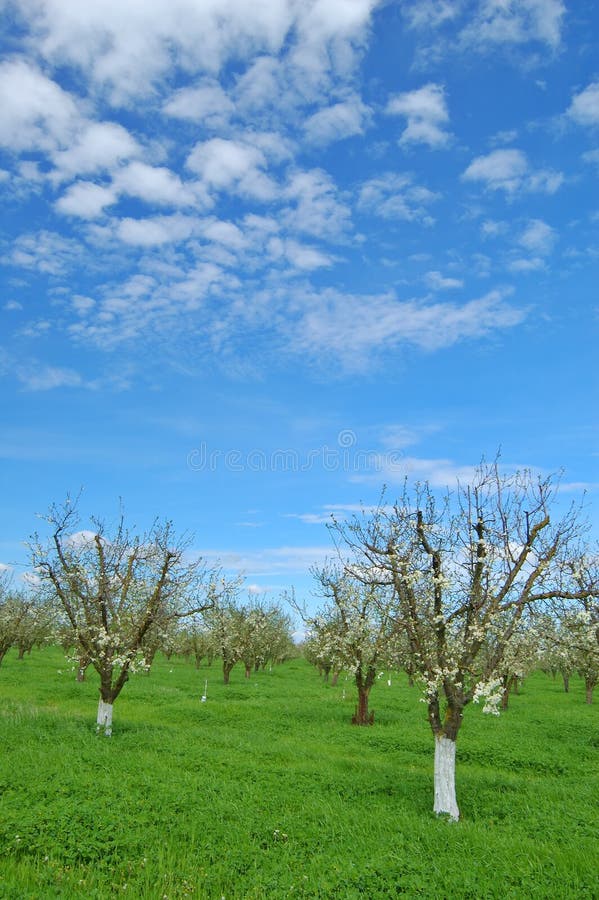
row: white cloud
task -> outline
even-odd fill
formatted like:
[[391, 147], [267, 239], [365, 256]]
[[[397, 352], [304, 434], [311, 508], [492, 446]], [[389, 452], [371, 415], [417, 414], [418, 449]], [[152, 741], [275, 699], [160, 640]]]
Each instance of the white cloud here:
[[465, 339], [480, 338], [496, 330], [515, 326], [525, 319], [526, 312], [504, 303], [504, 294], [496, 290], [479, 299], [459, 305], [447, 303], [426, 303], [415, 300], [401, 301], [390, 295], [360, 297], [328, 289], [319, 293], [305, 292], [295, 297], [294, 309], [298, 323], [291, 340], [292, 349], [301, 354], [307, 354], [313, 357], [336, 358], [349, 370], [361, 371], [367, 368], [373, 354], [403, 345], [412, 345], [426, 351], [433, 351], [450, 346]]
[[412, 175], [388, 172], [362, 183], [359, 191], [358, 200], [358, 209], [372, 213], [385, 219], [395, 219], [407, 221], [420, 221], [424, 224], [432, 224], [433, 220], [430, 216], [426, 207], [433, 202], [438, 199], [438, 195], [423, 187], [413, 184]]
[[348, 206], [340, 201], [335, 183], [327, 173], [319, 169], [294, 172], [290, 177], [282, 193], [283, 198], [292, 202], [292, 205], [283, 210], [280, 219], [290, 230], [302, 232], [329, 240], [339, 239], [348, 229], [351, 221], [351, 212]]
[[197, 220], [191, 217], [176, 214], [169, 216], [158, 216], [141, 219], [125, 218], [119, 221], [116, 228], [117, 237], [127, 244], [143, 247], [152, 247], [185, 240], [191, 236], [197, 226]]
[[416, 2], [402, 4], [402, 11], [408, 22], [409, 27], [414, 29], [435, 28], [453, 20], [461, 14], [463, 5], [462, 0], [416, 0]]
[[561, 28], [566, 9], [562, 0], [506, 0], [481, 0], [478, 12], [467, 26], [461, 32], [462, 45], [472, 46], [483, 50], [492, 45], [520, 45], [532, 42], [539, 42], [554, 49], [559, 46], [561, 39]]
[[441, 489], [454, 488], [459, 480], [462, 484], [474, 481], [477, 470], [476, 466], [459, 464], [449, 459], [437, 458], [399, 457], [395, 460], [390, 460], [384, 454], [378, 462], [376, 475], [355, 476], [352, 480], [357, 481], [374, 481], [378, 483], [383, 482], [390, 485], [397, 484], [402, 485], [407, 477], [412, 482], [426, 482], [432, 487]]
[[248, 241], [239, 227], [233, 223], [220, 220], [206, 220], [201, 226], [201, 234], [206, 238], [211, 241], [222, 244], [234, 250], [244, 250], [248, 245]]
[[457, 289], [463, 287], [463, 280], [447, 277], [443, 277], [439, 271], [428, 271], [425, 276], [425, 281], [430, 290], [435, 291], [451, 289]]
[[595, 126], [599, 125], [599, 80], [590, 84], [581, 92], [573, 97], [571, 104], [567, 111], [567, 115], [578, 124], [585, 126]]
[[311, 567], [323, 563], [332, 556], [331, 544], [323, 546], [310, 546], [306, 547], [296, 546], [268, 547], [258, 550], [231, 550], [203, 549], [198, 550], [198, 555], [209, 562], [220, 563], [225, 569], [241, 572], [248, 577], [300, 574], [307, 574]]
[[503, 221], [489, 220], [485, 220], [481, 226], [481, 232], [484, 238], [489, 238], [497, 237], [506, 233], [509, 227], [507, 223]]
[[285, 88], [281, 83], [284, 79], [282, 63], [278, 60], [270, 56], [260, 56], [252, 62], [244, 73], [238, 78], [235, 88], [236, 106], [247, 114], [254, 113], [277, 102], [281, 111], [288, 105], [289, 99], [286, 104], [282, 95]]
[[116, 202], [117, 198], [115, 191], [108, 187], [103, 187], [91, 182], [78, 182], [69, 187], [65, 193], [56, 203], [56, 209], [61, 213], [87, 219], [92, 219], [102, 215], [106, 206], [110, 206]]
[[110, 170], [123, 161], [140, 154], [140, 148], [137, 142], [122, 125], [110, 122], [89, 122], [67, 149], [54, 151], [52, 159], [58, 171], [52, 175], [57, 180], [84, 174], [90, 174]]
[[45, 366], [34, 367], [26, 366], [18, 366], [15, 371], [16, 376], [25, 389], [29, 391], [46, 391], [64, 387], [70, 388], [83, 386], [83, 381], [79, 373], [70, 368], [65, 367]]
[[404, 116], [407, 120], [407, 125], [399, 140], [400, 145], [415, 143], [423, 143], [432, 148], [445, 146], [452, 135], [443, 129], [449, 119], [443, 86], [431, 83], [419, 89], [394, 96], [389, 101], [386, 108], [387, 114]]
[[346, 100], [324, 108], [320, 110], [307, 119], [304, 125], [304, 130], [308, 142], [317, 146], [325, 146], [333, 142], [363, 133], [369, 110], [361, 101], [359, 97], [355, 96]]
[[36, 150], [49, 151], [68, 144], [73, 137], [79, 122], [79, 111], [72, 97], [34, 67], [23, 60], [17, 59], [0, 63], [0, 145], [15, 150]]
[[113, 180], [114, 188], [118, 193], [136, 197], [149, 204], [180, 206], [188, 206], [195, 205], [197, 198], [191, 191], [184, 186], [179, 176], [165, 167], [155, 167], [139, 161], [134, 161], [116, 173]]
[[599, 148], [594, 150], [588, 151], [582, 154], [582, 158], [585, 162], [599, 166]]
[[462, 175], [463, 180], [483, 183], [490, 190], [501, 190], [510, 195], [522, 192], [536, 192], [552, 194], [563, 184], [563, 176], [559, 173], [552, 170], [531, 170], [527, 157], [521, 150], [511, 148], [509, 149], [497, 149], [486, 155], [475, 158]]
[[275, 237], [268, 242], [268, 251], [274, 259], [284, 259], [297, 269], [304, 271], [309, 271], [332, 265], [334, 260], [328, 255], [315, 248], [290, 239], [285, 240]]
[[51, 275], [59, 275], [64, 273], [75, 263], [81, 263], [83, 252], [82, 245], [76, 241], [46, 230], [42, 230], [36, 233], [20, 235], [14, 242], [8, 254], [1, 259], [3, 263], [28, 269]]
[[542, 256], [548, 255], [552, 250], [556, 240], [555, 230], [542, 220], [532, 218], [518, 238], [518, 242], [521, 246], [530, 251]]
[[227, 123], [235, 108], [234, 104], [216, 80], [206, 79], [196, 86], [177, 90], [163, 107], [163, 112], [172, 117], [201, 123], [204, 127], [221, 128]]
[[511, 260], [508, 264], [508, 269], [513, 272], [518, 273], [525, 273], [537, 271], [545, 269], [546, 265], [544, 259], [537, 257], [531, 257], [529, 258], [518, 258]]
[[27, 23], [44, 58], [59, 64], [71, 64], [88, 73], [97, 90], [108, 90], [113, 103], [130, 103], [134, 97], [150, 96], [176, 59], [179, 66], [188, 73], [215, 75], [231, 60], [239, 61], [251, 56], [284, 54], [290, 66], [304, 73], [304, 82], [319, 81], [329, 70], [345, 75], [355, 63], [356, 52], [362, 46], [376, 0], [261, 0], [178, 0], [175, 5], [169, 0], [153, 0], [151, 7], [139, 0], [124, 3], [113, 0], [99, 0], [86, 6], [83, 16], [79, 0], [19, 0], [18, 13]]
[[264, 172], [267, 165], [267, 159], [263, 150], [246, 142], [217, 138], [198, 143], [187, 158], [186, 164], [189, 169], [199, 175], [209, 188], [219, 191], [231, 191], [263, 201], [271, 200], [276, 194], [276, 187], [272, 181]]

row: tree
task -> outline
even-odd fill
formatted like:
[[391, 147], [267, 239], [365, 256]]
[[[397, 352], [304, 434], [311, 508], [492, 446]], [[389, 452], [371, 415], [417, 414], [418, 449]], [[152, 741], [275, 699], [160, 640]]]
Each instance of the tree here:
[[50, 642], [54, 633], [55, 611], [50, 604], [39, 601], [36, 597], [20, 594], [20, 599], [24, 607], [24, 614], [20, 619], [16, 632], [14, 643], [18, 649], [18, 658], [23, 660], [25, 653], [30, 653], [34, 646], [40, 647]]
[[312, 633], [316, 635], [323, 659], [329, 659], [333, 670], [347, 669], [353, 674], [358, 694], [358, 700], [351, 723], [358, 725], [373, 725], [374, 713], [369, 710], [369, 697], [380, 667], [388, 663], [391, 640], [391, 627], [388, 599], [389, 591], [376, 584], [364, 584], [346, 571], [327, 567], [314, 572], [323, 595], [329, 603], [315, 618], [305, 620]]
[[25, 623], [30, 614], [31, 601], [20, 592], [12, 588], [10, 578], [6, 573], [0, 577], [0, 665], [8, 651], [17, 642], [25, 627]]
[[333, 686], [337, 684], [338, 678], [341, 671], [341, 666], [333, 650], [334, 641], [332, 636], [337, 630], [336, 618], [331, 610], [327, 614], [317, 616], [310, 625], [303, 644], [303, 655], [308, 662], [316, 667], [326, 683], [328, 683], [331, 670], [333, 674], [332, 681]]
[[586, 702], [592, 705], [594, 689], [599, 680], [599, 609], [593, 604], [587, 603], [587, 608], [565, 614], [561, 621], [560, 632], [573, 666], [584, 680]]
[[[503, 476], [497, 463], [480, 465], [470, 484], [458, 484], [455, 491], [438, 498], [429, 484], [417, 484], [411, 491], [406, 484], [401, 498], [392, 508], [381, 505], [377, 511], [334, 526], [337, 535], [355, 555], [350, 571], [367, 586], [383, 586], [393, 594], [395, 624], [407, 634], [413, 670], [421, 681], [435, 743], [434, 811], [459, 819], [455, 788], [456, 743], [467, 703], [484, 700], [485, 711], [497, 713], [502, 693], [502, 663], [509, 644], [529, 606], [553, 599], [577, 600], [596, 592], [596, 584], [577, 582], [573, 575], [583, 533], [577, 507], [572, 507], [553, 525], [548, 514], [555, 501], [557, 484], [555, 477], [536, 479], [527, 471]], [[481, 653], [483, 647], [493, 636], [493, 652]]]
[[199, 670], [203, 658], [207, 657], [208, 665], [211, 665], [214, 654], [214, 648], [209, 631], [203, 622], [199, 621], [187, 627], [181, 637], [181, 651], [187, 658], [190, 654], [194, 656], [195, 668]]
[[112, 733], [113, 704], [132, 673], [146, 667], [143, 650], [146, 637], [151, 631], [165, 627], [171, 622], [208, 609], [219, 595], [227, 592], [228, 584], [218, 570], [207, 568], [202, 560], [188, 561], [185, 555], [187, 542], [175, 539], [171, 522], [155, 522], [147, 533], [137, 536], [128, 531], [121, 515], [115, 528], [110, 532], [102, 521], [92, 519], [92, 530], [80, 531], [76, 505], [68, 499], [62, 507], [53, 506], [45, 518], [51, 529], [51, 537], [43, 543], [36, 534], [30, 544], [32, 564], [43, 589], [50, 598], [57, 598], [71, 627], [78, 659], [88, 660], [100, 677], [100, 694], [96, 726], [108, 736]]
[[267, 663], [277, 663], [289, 654], [292, 643], [290, 632], [290, 620], [276, 604], [269, 604], [263, 599], [253, 601], [240, 608], [240, 619], [238, 625], [238, 639], [239, 655], [245, 666], [245, 677], [249, 679], [252, 672], [265, 667]]
[[223, 603], [219, 602], [214, 604], [203, 616], [210, 635], [210, 640], [215, 652], [222, 659], [223, 683], [227, 686], [230, 682], [230, 675], [233, 668], [241, 658], [241, 642], [240, 637], [242, 629], [243, 615], [239, 608], [235, 606], [233, 600]]
[[562, 675], [565, 694], [569, 692], [569, 683], [571, 675], [576, 669], [574, 655], [570, 635], [561, 622], [558, 614], [544, 612], [535, 617], [536, 628], [539, 635], [539, 659], [541, 670], [550, 673], [555, 678], [558, 672]]
[[[509, 698], [511, 693], [517, 694], [522, 680], [532, 671], [539, 662], [540, 646], [540, 636], [529, 616], [525, 616], [514, 630], [499, 656], [496, 666], [497, 674], [501, 681], [501, 710], [507, 710], [509, 703]], [[481, 651], [483, 655], [488, 654], [493, 659], [497, 658], [497, 639], [494, 633], [489, 633]], [[500, 627], [498, 631], [500, 640], [504, 630]], [[483, 661], [483, 669], [487, 666]]]

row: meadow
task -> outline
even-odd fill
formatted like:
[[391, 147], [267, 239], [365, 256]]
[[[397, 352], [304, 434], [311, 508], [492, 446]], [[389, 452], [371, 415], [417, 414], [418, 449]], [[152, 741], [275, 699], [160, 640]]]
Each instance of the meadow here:
[[[59, 648], [45, 648], [19, 661], [11, 650], [0, 669], [0, 898], [17, 899], [129, 897], [171, 900], [178, 898], [341, 898], [538, 898], [599, 897], [599, 706], [586, 706], [582, 681], [573, 678], [568, 696], [559, 680], [539, 672], [529, 678], [501, 717], [484, 716], [478, 706], [469, 707], [458, 744], [457, 790], [462, 819], [456, 824], [432, 814], [433, 742], [424, 707], [403, 674], [386, 673], [372, 691], [375, 726], [359, 728], [349, 724], [355, 703], [351, 680], [330, 686], [301, 658], [244, 679], [241, 665], [233, 670], [230, 686], [224, 686], [217, 662], [197, 671], [190, 661], [158, 657], [150, 675], [133, 676], [116, 703], [113, 738], [95, 735], [98, 684], [93, 672], [79, 685]], [[207, 701], [200, 702], [208, 679]]]

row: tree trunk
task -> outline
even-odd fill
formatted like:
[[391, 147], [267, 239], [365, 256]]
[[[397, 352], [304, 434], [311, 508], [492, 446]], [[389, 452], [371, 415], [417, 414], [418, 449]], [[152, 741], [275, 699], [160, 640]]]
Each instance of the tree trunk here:
[[245, 667], [245, 678], [250, 680], [251, 676], [252, 669], [251, 665], [246, 664]]
[[87, 657], [79, 657], [78, 661], [78, 665], [76, 679], [77, 683], [83, 683], [86, 679], [86, 670], [89, 665], [89, 661]]
[[372, 725], [374, 721], [374, 713], [369, 713], [368, 705], [370, 689], [368, 688], [358, 687], [358, 703], [356, 707], [354, 716], [352, 718], [352, 724], [363, 726]]
[[25, 646], [19, 646], [18, 655], [18, 659], [20, 660], [24, 659], [25, 650]]
[[565, 693], [569, 693], [569, 675], [564, 673], [562, 673], [563, 680], [564, 690]]
[[448, 814], [450, 818], [457, 821], [459, 817], [459, 810], [457, 804], [455, 788], [455, 770], [456, 742], [442, 734], [435, 734], [434, 784], [434, 813], [439, 814]]
[[509, 697], [511, 685], [511, 680], [507, 675], [502, 678], [503, 687], [501, 701], [501, 706], [502, 710], [507, 710], [509, 703]]
[[230, 674], [234, 665], [229, 663], [223, 663], [223, 683], [227, 686], [230, 682]]
[[341, 674], [337, 671], [334, 671], [333, 676], [331, 682], [331, 686], [336, 686], [338, 682], [339, 674]]
[[594, 681], [590, 678], [585, 679], [586, 702], [588, 705], [592, 704], [593, 697]]
[[99, 733], [103, 730], [105, 736], [112, 736], [112, 724], [113, 704], [105, 702], [100, 696], [98, 707], [97, 720], [97, 733]]

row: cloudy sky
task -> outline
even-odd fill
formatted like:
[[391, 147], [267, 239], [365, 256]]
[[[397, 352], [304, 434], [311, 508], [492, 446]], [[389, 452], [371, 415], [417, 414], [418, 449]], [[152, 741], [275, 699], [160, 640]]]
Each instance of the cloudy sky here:
[[121, 496], [129, 522], [145, 528], [157, 514], [194, 533], [194, 548], [244, 570], [253, 589], [308, 588], [307, 569], [330, 550], [326, 519], [376, 501], [384, 483], [392, 493], [406, 476], [443, 487], [501, 449], [502, 464], [549, 472], [563, 467], [566, 494], [588, 489], [589, 514], [597, 520], [598, 483], [596, 346], [599, 309], [599, 10], [594, 0], [88, 0], [0, 0], [4, 21], [0, 67], [0, 185], [2, 204], [0, 324], [1, 476], [0, 564], [21, 571], [27, 559], [21, 542], [39, 526], [36, 514], [82, 487], [81, 510], [114, 520]]

